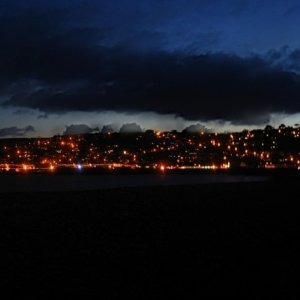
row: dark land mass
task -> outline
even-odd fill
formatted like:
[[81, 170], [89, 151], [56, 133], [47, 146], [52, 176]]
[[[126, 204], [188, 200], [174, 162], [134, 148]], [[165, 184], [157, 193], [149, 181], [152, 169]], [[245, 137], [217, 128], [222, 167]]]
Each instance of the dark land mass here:
[[210, 184], [195, 186], [132, 188], [84, 192], [14, 193], [0, 194], [0, 231], [1, 271], [0, 289], [2, 294], [19, 299], [38, 299], [78, 296], [87, 299], [96, 294], [103, 299], [152, 299], [193, 299], [197, 296], [212, 297], [238, 296], [241, 300], [282, 295], [285, 299], [297, 294], [299, 285], [300, 226], [299, 178], [287, 179], [283, 176], [266, 182], [223, 184]]

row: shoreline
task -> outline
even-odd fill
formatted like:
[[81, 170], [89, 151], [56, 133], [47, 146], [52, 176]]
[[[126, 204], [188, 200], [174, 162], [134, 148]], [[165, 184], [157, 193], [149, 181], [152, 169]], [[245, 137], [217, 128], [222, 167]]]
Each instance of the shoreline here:
[[253, 182], [262, 182], [270, 180], [265, 176], [223, 174], [217, 173], [192, 173], [184, 174], [180, 173], [170, 174], [103, 174], [99, 175], [71, 174], [16, 174], [9, 176], [8, 175], [0, 176], [0, 193], [45, 192], [53, 191], [58, 192], [91, 191], [128, 188], [145, 188], [150, 187], [154, 188], [158, 187], [191, 186], [214, 184], [225, 184]]

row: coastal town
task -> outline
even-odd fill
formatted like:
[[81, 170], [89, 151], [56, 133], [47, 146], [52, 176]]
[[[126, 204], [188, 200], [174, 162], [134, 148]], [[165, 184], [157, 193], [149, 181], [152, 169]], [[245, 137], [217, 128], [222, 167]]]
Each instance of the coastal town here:
[[296, 125], [292, 127], [283, 124], [276, 128], [269, 125], [262, 129], [232, 133], [192, 132], [179, 132], [175, 131], [165, 132], [150, 130], [140, 133], [123, 133], [111, 132], [70, 136], [60, 135], [49, 138], [32, 138], [4, 139], [0, 140], [0, 171], [4, 173], [18, 172], [55, 172], [61, 169], [75, 170], [79, 172], [86, 170], [108, 169], [112, 170], [120, 168], [131, 169], [152, 169], [164, 172], [168, 170], [186, 169], [213, 170], [223, 170], [235, 168], [256, 169], [273, 169], [277, 168], [300, 169], [300, 128]]

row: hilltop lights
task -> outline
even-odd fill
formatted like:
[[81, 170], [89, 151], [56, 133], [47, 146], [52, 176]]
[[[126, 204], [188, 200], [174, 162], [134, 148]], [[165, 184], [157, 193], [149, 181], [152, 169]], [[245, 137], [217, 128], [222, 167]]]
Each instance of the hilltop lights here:
[[167, 170], [200, 169], [217, 170], [230, 168], [230, 164], [236, 168], [286, 168], [298, 168], [300, 164], [300, 154], [299, 150], [300, 138], [300, 128], [287, 127], [280, 135], [277, 130], [271, 131], [257, 130], [246, 132], [239, 132], [232, 134], [225, 133], [216, 135], [208, 132], [203, 135], [174, 132], [154, 132], [154, 134], [122, 135], [114, 134], [112, 139], [108, 139], [107, 135], [95, 134], [96, 135], [65, 137], [41, 138], [37, 140], [27, 139], [21, 141], [12, 138], [10, 141], [0, 142], [0, 172], [10, 171], [27, 173], [32, 172], [50, 172], [62, 169], [72, 169], [79, 173], [85, 169], [88, 173], [90, 169], [108, 169], [110, 165], [114, 169], [123, 168], [136, 169], [155, 168], [159, 173]]

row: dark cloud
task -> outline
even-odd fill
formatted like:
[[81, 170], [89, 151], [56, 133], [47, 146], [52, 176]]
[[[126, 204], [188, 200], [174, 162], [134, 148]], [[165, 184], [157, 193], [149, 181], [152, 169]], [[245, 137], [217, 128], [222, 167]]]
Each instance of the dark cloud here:
[[130, 123], [126, 124], [123, 124], [120, 129], [120, 133], [138, 133], [142, 132], [141, 126], [135, 123]]
[[25, 135], [27, 134], [25, 133], [30, 133], [35, 132], [35, 128], [32, 126], [26, 126], [28, 127], [20, 128], [16, 127], [12, 127], [4, 128], [0, 129], [0, 137], [6, 137], [10, 136], [17, 137], [21, 137]]
[[[282, 112], [291, 113], [300, 111], [300, 76], [292, 71], [286, 71], [280, 66], [271, 64], [268, 60], [258, 57], [249, 57], [245, 58], [223, 54], [210, 54], [194, 56], [186, 56], [182, 54], [153, 53], [143, 54], [131, 53], [117, 49], [100, 49], [99, 54], [99, 60], [91, 61], [83, 55], [80, 61], [76, 60], [75, 64], [83, 64], [81, 70], [91, 67], [89, 71], [83, 72], [80, 80], [74, 74], [74, 66], [70, 61], [70, 68], [64, 65], [65, 80], [55, 82], [39, 77], [39, 83], [28, 83], [28, 87], [14, 93], [5, 105], [33, 108], [46, 112], [89, 111], [113, 110], [118, 111], [153, 111], [164, 114], [173, 113], [190, 120], [203, 120], [218, 119], [251, 124], [268, 122], [268, 114], [274, 112]], [[50, 72], [48, 78], [55, 77], [52, 73], [52, 69], [43, 68], [43, 73]], [[66, 80], [70, 83], [74, 79], [74, 84], [62, 83]], [[100, 59], [104, 55], [106, 59]]]
[[75, 135], [84, 134], [93, 133], [100, 130], [98, 129], [100, 128], [91, 128], [87, 125], [85, 124], [81, 124], [73, 125], [73, 124], [71, 125], [66, 127], [66, 130], [62, 133], [65, 135]]
[[[196, 55], [173, 51], [167, 52], [164, 47], [168, 40], [163, 31], [150, 26], [151, 22], [160, 23], [168, 13], [168, 19], [180, 15], [179, 5], [169, 13], [161, 1], [154, 1], [153, 7], [144, 1], [135, 2], [136, 10], [132, 7], [120, 15], [120, 19], [114, 17], [114, 25], [107, 16], [113, 16], [113, 7], [101, 0], [97, 6], [98, 17], [91, 11], [97, 1], [91, 1], [85, 7], [81, 1], [74, 1], [73, 9], [68, 9], [62, 5], [59, 9], [54, 5], [37, 6], [36, 1], [29, 1], [34, 3], [35, 9], [28, 9], [25, 4], [16, 11], [1, 15], [0, 20], [0, 91], [10, 98], [3, 105], [18, 107], [37, 109], [44, 113], [62, 113], [70, 111], [85, 111], [154, 112], [181, 116], [188, 120], [217, 120], [231, 121], [236, 124], [260, 124], [269, 122], [269, 114], [277, 112], [294, 113], [300, 111], [300, 77], [297, 72], [300, 68], [298, 49], [292, 52], [272, 51], [265, 56], [253, 56], [243, 57], [221, 53], [211, 53]], [[189, 44], [191, 48], [220, 42], [220, 31], [209, 30], [195, 35], [200, 39]], [[201, 8], [211, 11], [215, 8], [210, 1], [202, 1], [203, 6], [196, 4], [200, 1], [191, 1], [189, 7], [200, 13]], [[230, 1], [230, 7], [242, 12], [245, 8], [243, 1]], [[160, 17], [155, 16], [153, 9], [162, 11]], [[222, 1], [221, 6], [227, 7], [226, 1]], [[123, 23], [126, 34], [122, 35]], [[134, 22], [137, 29], [132, 30]]]
[[298, 49], [292, 49], [286, 45], [277, 50], [271, 49], [273, 50], [268, 51], [267, 56], [266, 54], [266, 59], [268, 62], [276, 67], [279, 67], [288, 71], [297, 73], [297, 75], [300, 71], [300, 50]]

